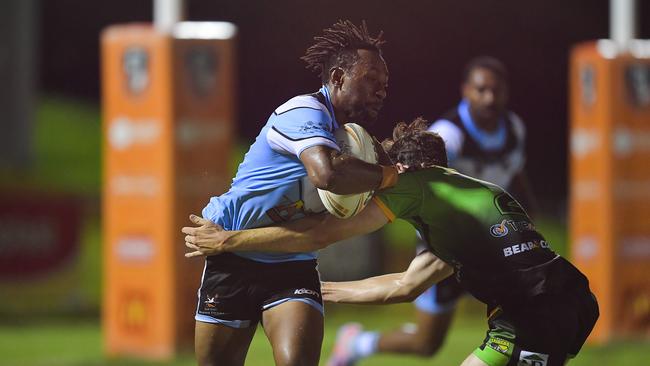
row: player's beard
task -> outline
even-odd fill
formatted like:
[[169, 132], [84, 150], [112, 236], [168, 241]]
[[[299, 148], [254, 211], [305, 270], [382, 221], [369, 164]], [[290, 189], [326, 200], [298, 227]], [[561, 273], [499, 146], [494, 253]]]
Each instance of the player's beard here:
[[359, 108], [353, 110], [350, 114], [348, 120], [355, 123], [359, 124], [365, 127], [374, 125], [377, 120], [378, 115], [378, 111], [374, 112], [369, 109], [365, 108]]

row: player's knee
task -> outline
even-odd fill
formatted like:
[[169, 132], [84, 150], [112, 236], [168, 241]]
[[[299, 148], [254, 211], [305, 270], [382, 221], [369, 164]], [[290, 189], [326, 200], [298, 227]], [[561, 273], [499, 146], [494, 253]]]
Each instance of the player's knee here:
[[195, 356], [198, 366], [211, 366], [216, 365], [216, 361], [208, 348], [200, 344], [200, 342], [195, 342]]
[[244, 359], [241, 354], [236, 354], [225, 352], [219, 352], [213, 349], [208, 349], [195, 347], [195, 355], [198, 366], [240, 366], [244, 364]]
[[422, 346], [417, 348], [415, 354], [419, 356], [424, 358], [428, 358], [433, 356], [437, 353], [440, 348], [439, 346], [425, 345]]
[[311, 359], [307, 357], [296, 355], [283, 355], [279, 357], [275, 356], [275, 364], [278, 366], [314, 366], [318, 365], [318, 361]]
[[427, 357], [425, 358], [431, 357], [437, 353], [440, 349], [442, 347], [443, 341], [442, 339], [436, 339], [432, 341], [428, 339], [421, 340], [423, 341], [414, 342], [414, 353], [421, 357]]
[[197, 354], [196, 357], [197, 365], [200, 366], [213, 366], [224, 365], [228, 365], [233, 364], [230, 362], [225, 361], [227, 360], [219, 360], [209, 355], [203, 355]]
[[240, 366], [244, 365], [244, 360], [240, 358], [227, 356], [223, 357], [216, 356], [206, 357], [200, 357], [198, 354], [196, 358], [198, 366]]
[[318, 366], [319, 356], [315, 355], [300, 354], [296, 352], [286, 351], [274, 354], [275, 361], [277, 366]]
[[197, 365], [200, 366], [217, 366], [218, 363], [215, 361], [198, 357], [196, 358], [197, 362]]

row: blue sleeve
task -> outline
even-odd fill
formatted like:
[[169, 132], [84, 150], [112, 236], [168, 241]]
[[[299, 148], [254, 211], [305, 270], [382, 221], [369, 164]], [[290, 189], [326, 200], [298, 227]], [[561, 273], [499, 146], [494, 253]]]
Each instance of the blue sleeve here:
[[280, 152], [292, 154], [299, 156], [301, 152], [310, 147], [320, 145], [324, 145], [339, 151], [334, 134], [334, 128], [330, 116], [324, 111], [307, 107], [299, 107], [279, 113], [275, 112], [271, 119], [271, 125], [267, 135], [267, 140], [273, 149]]
[[291, 139], [304, 139], [314, 137], [323, 137], [335, 141], [333, 134], [333, 128], [331, 120], [328, 114], [323, 111], [307, 107], [301, 107], [292, 109], [280, 114], [275, 114], [272, 127], [282, 134]]

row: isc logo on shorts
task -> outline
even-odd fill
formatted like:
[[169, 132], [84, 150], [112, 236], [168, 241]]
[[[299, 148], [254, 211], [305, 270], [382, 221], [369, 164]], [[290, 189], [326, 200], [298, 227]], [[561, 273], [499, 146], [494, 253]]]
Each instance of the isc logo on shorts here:
[[520, 353], [519, 360], [516, 366], [547, 366], [548, 358], [549, 356], [546, 354], [526, 351], [522, 350]]
[[305, 288], [301, 288], [294, 291], [294, 295], [309, 295], [314, 296], [318, 298], [320, 298], [320, 295], [316, 291], [309, 289]]

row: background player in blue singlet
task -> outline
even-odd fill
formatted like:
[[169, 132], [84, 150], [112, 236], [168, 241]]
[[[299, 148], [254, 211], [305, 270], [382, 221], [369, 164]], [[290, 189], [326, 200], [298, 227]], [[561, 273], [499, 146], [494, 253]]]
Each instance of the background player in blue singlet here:
[[[364, 125], [374, 122], [386, 96], [388, 70], [381, 53], [381, 35], [371, 38], [364, 22], [360, 28], [348, 21], [340, 21], [320, 35], [302, 58], [310, 68], [320, 74], [323, 85], [318, 92], [294, 97], [274, 110], [242, 162], [228, 192], [212, 199], [202, 212], [204, 218], [229, 230], [252, 228], [300, 218], [310, 213], [324, 211], [316, 192], [316, 187], [341, 194], [356, 193], [392, 186], [398, 180], [395, 167], [371, 164], [340, 154], [333, 133], [339, 126], [351, 121]], [[253, 253], [228, 253], [207, 258], [199, 291], [196, 315], [195, 350], [199, 365], [242, 365], [259, 321], [272, 346], [276, 365], [318, 365], [323, 334], [322, 303], [315, 253], [278, 254], [257, 252]]]
[[[511, 192], [529, 207], [534, 204], [524, 175], [525, 151], [525, 126], [516, 114], [506, 109], [508, 94], [507, 72], [505, 66], [495, 58], [483, 56], [471, 60], [465, 67], [461, 88], [463, 98], [457, 107], [450, 110], [430, 126], [429, 130], [438, 133], [445, 142], [449, 165], [464, 174], [497, 184]], [[382, 333], [362, 330], [361, 324], [353, 323], [344, 325], [339, 331], [334, 352], [329, 362], [329, 366], [343, 366], [352, 365], [361, 359], [376, 353], [401, 353], [431, 357], [441, 348], [451, 323], [458, 299], [464, 292], [456, 280], [452, 276], [429, 289], [415, 300], [416, 316], [415, 324], [407, 324], [394, 331]]]

